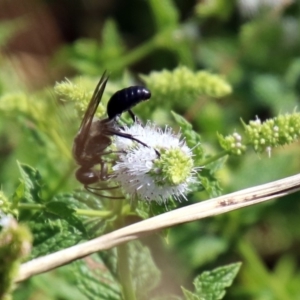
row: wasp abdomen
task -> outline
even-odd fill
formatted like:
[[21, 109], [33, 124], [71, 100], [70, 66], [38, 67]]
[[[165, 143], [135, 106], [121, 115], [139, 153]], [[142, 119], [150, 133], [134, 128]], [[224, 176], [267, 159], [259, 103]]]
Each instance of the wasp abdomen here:
[[107, 112], [109, 119], [112, 119], [126, 111], [127, 111], [137, 104], [142, 101], [148, 100], [151, 96], [151, 92], [149, 90], [142, 86], [133, 86], [117, 91], [110, 99], [107, 106]]

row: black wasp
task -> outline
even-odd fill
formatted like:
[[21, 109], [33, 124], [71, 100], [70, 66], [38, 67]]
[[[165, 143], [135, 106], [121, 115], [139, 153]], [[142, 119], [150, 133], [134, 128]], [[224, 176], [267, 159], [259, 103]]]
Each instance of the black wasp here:
[[[117, 125], [117, 120], [123, 112], [128, 111], [134, 122], [136, 118], [131, 108], [140, 102], [150, 99], [151, 95], [150, 91], [144, 87], [140, 86], [133, 86], [117, 91], [110, 99], [107, 106], [107, 110], [108, 118], [100, 120], [94, 118], [95, 113], [103, 95], [108, 79], [105, 71], [96, 87], [84, 116], [77, 134], [74, 140], [73, 147], [73, 156], [79, 166], [75, 174], [77, 180], [84, 185], [86, 189], [91, 190], [90, 185], [109, 178], [106, 163], [101, 156], [112, 153], [112, 151], [106, 151], [107, 147], [112, 143], [111, 137], [114, 135], [133, 140], [148, 148], [147, 145], [133, 136], [121, 131], [121, 127]], [[93, 169], [97, 165], [101, 165], [99, 170]], [[160, 154], [155, 150], [158, 155]]]

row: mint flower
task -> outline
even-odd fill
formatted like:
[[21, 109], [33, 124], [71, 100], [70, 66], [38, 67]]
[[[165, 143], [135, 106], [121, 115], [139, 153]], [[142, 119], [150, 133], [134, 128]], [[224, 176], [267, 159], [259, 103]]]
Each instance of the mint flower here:
[[163, 70], [158, 72], [152, 72], [148, 75], [140, 76], [153, 95], [151, 100], [147, 106], [148, 116], [157, 108], [158, 103], [163, 103], [164, 108], [172, 108], [176, 102], [181, 107], [188, 108], [201, 96], [217, 97], [217, 98], [225, 96], [231, 93], [232, 89], [225, 79], [219, 76], [206, 71], [199, 71], [195, 72], [184, 66], [180, 66], [171, 71], [167, 70]]
[[[163, 130], [148, 122], [145, 127], [137, 123], [130, 127], [125, 127], [124, 132], [132, 135], [143, 142], [150, 147], [146, 147], [134, 141], [120, 137], [115, 137], [116, 143], [117, 151], [124, 151], [119, 154], [117, 162], [113, 167], [114, 176], [116, 181], [119, 182], [125, 192], [129, 194], [132, 198], [137, 198], [148, 201], [156, 201], [159, 203], [164, 203], [171, 197], [179, 201], [183, 198], [186, 199], [186, 195], [189, 191], [189, 186], [196, 182], [196, 172], [198, 168], [194, 167], [191, 150], [181, 138], [179, 134], [173, 133], [171, 128], [167, 127]], [[159, 158], [155, 150], [159, 151], [160, 156]]]
[[[76, 78], [73, 82], [67, 79], [64, 81], [55, 84], [54, 91], [58, 96], [67, 101], [73, 101], [75, 104], [75, 108], [79, 115], [83, 115], [88, 105], [93, 94], [93, 88], [95, 84], [95, 80], [90, 80], [86, 78]], [[106, 109], [102, 101], [98, 107], [96, 114], [97, 117], [102, 117], [105, 113]]]
[[272, 151], [272, 149], [281, 146], [288, 145], [300, 139], [300, 112], [294, 112], [290, 114], [283, 114], [263, 122], [258, 117], [246, 124], [242, 121], [244, 129], [243, 137], [236, 133], [226, 136], [219, 134], [218, 135], [219, 142], [223, 149], [225, 150], [230, 154], [240, 155], [243, 154], [248, 146], [252, 146], [257, 153], [261, 153], [266, 152], [270, 158]]
[[10, 226], [14, 226], [14, 223], [15, 221], [11, 215], [8, 215], [4, 214], [0, 209], [0, 228], [6, 228]]
[[242, 136], [236, 132], [235, 132], [231, 135], [229, 135], [225, 137], [220, 134], [218, 134], [218, 138], [221, 146], [229, 153], [236, 155], [240, 155], [244, 153], [246, 149], [246, 145], [243, 142]]

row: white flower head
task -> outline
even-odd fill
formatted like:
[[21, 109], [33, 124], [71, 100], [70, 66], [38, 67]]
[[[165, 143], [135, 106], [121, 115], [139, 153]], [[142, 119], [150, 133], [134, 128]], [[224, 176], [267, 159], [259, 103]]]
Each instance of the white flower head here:
[[[117, 151], [125, 151], [120, 154], [116, 163], [113, 167], [115, 179], [132, 198], [137, 198], [148, 201], [156, 201], [159, 203], [165, 202], [171, 197], [178, 201], [182, 198], [186, 199], [185, 195], [189, 190], [189, 185], [197, 181], [195, 176], [197, 168], [194, 167], [191, 150], [181, 138], [180, 134], [173, 133], [172, 129], [167, 127], [163, 130], [150, 123], [145, 126], [136, 123], [131, 127], [125, 127], [124, 132], [143, 142], [147, 147], [135, 141], [116, 136], [116, 143]], [[160, 155], [156, 154], [158, 150]]]
[[15, 221], [13, 217], [10, 215], [8, 215], [4, 214], [0, 209], [0, 227], [5, 228], [7, 228], [14, 225]]
[[273, 10], [278, 9], [286, 7], [290, 5], [295, 1], [293, 0], [238, 0], [237, 4], [241, 14], [244, 17], [253, 17], [259, 13], [262, 9]]

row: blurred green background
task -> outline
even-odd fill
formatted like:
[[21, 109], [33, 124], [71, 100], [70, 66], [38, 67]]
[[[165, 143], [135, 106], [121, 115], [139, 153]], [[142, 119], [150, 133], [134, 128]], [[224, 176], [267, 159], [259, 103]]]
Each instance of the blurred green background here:
[[[80, 122], [65, 103], [56, 99], [52, 88], [56, 81], [75, 76], [98, 78], [105, 69], [109, 70], [112, 80], [121, 86], [125, 82], [139, 81], [138, 75], [165, 69], [171, 70], [180, 65], [186, 66], [192, 70], [207, 70], [224, 76], [233, 88], [232, 95], [219, 99], [199, 97], [194, 101], [173, 102], [171, 109], [184, 116], [201, 135], [203, 144], [209, 153], [216, 154], [221, 150], [217, 143], [216, 132], [226, 134], [241, 130], [241, 117], [246, 123], [258, 116], [262, 121], [282, 113], [292, 112], [298, 106], [300, 87], [300, 1], [276, 1], [226, 0], [188, 1], [129, 0], [125, 1], [68, 0], [28, 1], [5, 0], [0, 2], [0, 180], [2, 190], [9, 195], [15, 190], [19, 176], [16, 160], [29, 164], [40, 170], [46, 182], [45, 193], [48, 198], [55, 191], [69, 192], [80, 185], [73, 179], [74, 164], [70, 152], [72, 140]], [[233, 285], [228, 291], [225, 299], [300, 299], [300, 229], [300, 200], [297, 194], [216, 217], [179, 226], [171, 230], [167, 246], [157, 235], [142, 241], [150, 247], [155, 261], [162, 273], [162, 283], [153, 295], [162, 295], [168, 292], [180, 293], [180, 285], [192, 289], [192, 279], [203, 270], [237, 261], [243, 262], [241, 270]], [[242, 157], [230, 157], [223, 168], [217, 173], [223, 194], [295, 174], [300, 170], [299, 145], [295, 143], [291, 146], [273, 150], [271, 158], [249, 151]], [[20, 285], [14, 295], [15, 299], [87, 299], [74, 288], [75, 282], [70, 271], [71, 265], [51, 273], [35, 277]], [[172, 124], [172, 118], [164, 103], [155, 103], [156, 109], [148, 113], [147, 118], [161, 124]], [[185, 205], [207, 199], [208, 194], [198, 193], [179, 205]], [[31, 96], [29, 101], [24, 100], [24, 92]], [[22, 101], [30, 107], [20, 108]]]

